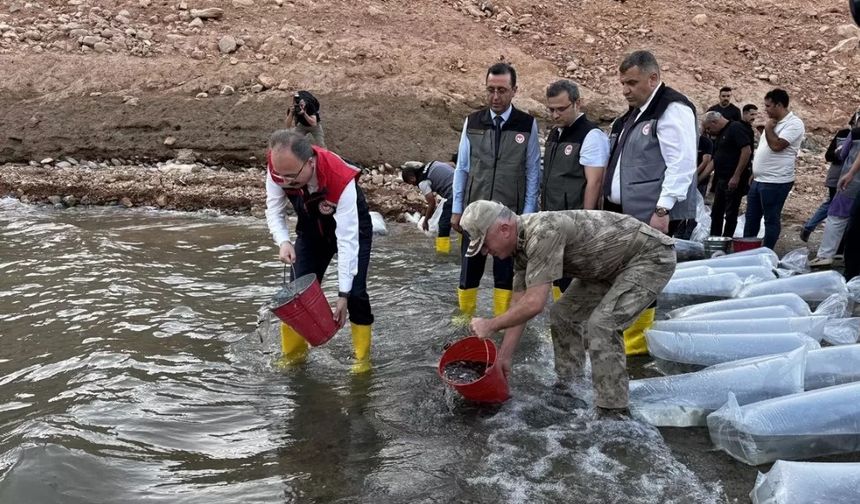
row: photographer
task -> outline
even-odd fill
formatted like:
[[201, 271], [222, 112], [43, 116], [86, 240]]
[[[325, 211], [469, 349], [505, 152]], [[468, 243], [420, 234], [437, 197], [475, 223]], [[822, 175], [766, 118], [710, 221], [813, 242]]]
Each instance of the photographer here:
[[319, 113], [320, 105], [317, 99], [308, 91], [302, 90], [294, 93], [293, 98], [292, 106], [288, 108], [286, 119], [286, 127], [304, 135], [310, 134], [312, 138], [311, 143], [325, 148], [324, 134]]

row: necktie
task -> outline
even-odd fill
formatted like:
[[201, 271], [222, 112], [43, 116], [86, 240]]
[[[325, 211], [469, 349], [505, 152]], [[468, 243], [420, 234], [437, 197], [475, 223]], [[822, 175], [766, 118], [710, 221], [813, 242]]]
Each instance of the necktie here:
[[496, 115], [494, 119], [494, 130], [495, 136], [494, 147], [495, 159], [498, 159], [501, 136], [503, 118], [499, 115]]
[[633, 108], [630, 111], [624, 123], [620, 137], [613, 151], [607, 166], [607, 172], [604, 178], [604, 195], [607, 199], [611, 193], [611, 188], [615, 170], [622, 151], [631, 130], [640, 111], [639, 108]]

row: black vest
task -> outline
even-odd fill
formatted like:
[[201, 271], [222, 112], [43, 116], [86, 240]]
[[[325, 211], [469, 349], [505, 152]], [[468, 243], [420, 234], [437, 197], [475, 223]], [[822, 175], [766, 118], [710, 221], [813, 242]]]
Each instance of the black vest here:
[[541, 210], [548, 211], [583, 209], [586, 181], [584, 168], [580, 161], [580, 155], [581, 147], [587, 135], [593, 130], [598, 128], [596, 124], [589, 121], [583, 113], [571, 126], [563, 128], [554, 128], [550, 133], [545, 145], [543, 174], [541, 192]]
[[464, 205], [479, 200], [495, 200], [505, 205], [517, 214], [523, 213], [525, 203], [526, 181], [526, 156], [534, 119], [531, 115], [511, 107], [511, 114], [502, 126], [501, 139], [496, 157], [494, 126], [489, 109], [483, 109], [468, 116], [466, 129], [470, 144], [470, 158], [469, 177]]

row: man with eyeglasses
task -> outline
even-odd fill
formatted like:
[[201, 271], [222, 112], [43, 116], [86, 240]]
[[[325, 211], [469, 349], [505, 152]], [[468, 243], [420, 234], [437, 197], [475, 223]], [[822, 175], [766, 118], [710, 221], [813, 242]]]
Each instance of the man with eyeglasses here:
[[[361, 172], [337, 155], [321, 147], [311, 144], [305, 135], [288, 130], [278, 130], [271, 135], [267, 154], [266, 209], [267, 224], [279, 249], [279, 260], [290, 265], [292, 279], [314, 272], [321, 284], [326, 270], [334, 255], [338, 256], [338, 296], [334, 316], [339, 328], [350, 320], [355, 360], [351, 370], [356, 374], [370, 371], [371, 326], [374, 320], [366, 287], [372, 237], [372, 225], [366, 200], [357, 182]], [[282, 364], [287, 366], [304, 363], [308, 349], [307, 342], [287, 324], [281, 324]], [[286, 208], [289, 200], [298, 218], [295, 245], [291, 241], [286, 219]]]
[[[518, 214], [537, 212], [540, 180], [540, 153], [537, 122], [532, 116], [510, 105], [517, 90], [516, 71], [510, 64], [497, 63], [488, 68], [485, 80], [488, 107], [473, 113], [467, 117], [462, 131], [453, 186], [452, 228], [460, 232], [459, 219], [466, 205], [476, 200], [496, 200]], [[487, 254], [478, 254], [472, 257], [464, 256], [469, 244], [469, 236], [463, 235], [461, 250], [462, 263], [458, 293], [460, 311], [468, 318], [474, 314], [477, 304], [477, 292], [486, 262]], [[498, 315], [506, 311], [511, 300], [513, 280], [513, 263], [511, 259], [493, 258], [494, 286], [494, 313]]]
[[[577, 210], [581, 209], [592, 210], [599, 208], [603, 175], [609, 156], [609, 141], [605, 133], [581, 111], [582, 99], [577, 85], [569, 80], [560, 80], [551, 84], [546, 91], [547, 107], [553, 126], [548, 135], [545, 146], [543, 174], [541, 188], [541, 211]], [[569, 285], [572, 279], [564, 278], [553, 281], [553, 299], [557, 300]]]

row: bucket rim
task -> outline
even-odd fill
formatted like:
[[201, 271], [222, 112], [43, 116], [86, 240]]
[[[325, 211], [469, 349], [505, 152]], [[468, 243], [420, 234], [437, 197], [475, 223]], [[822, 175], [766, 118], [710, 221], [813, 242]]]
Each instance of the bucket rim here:
[[[442, 380], [447, 384], [453, 387], [467, 386], [477, 383], [487, 377], [496, 366], [497, 359], [493, 359], [493, 363], [489, 362], [490, 349], [492, 346], [494, 356], [497, 352], [494, 342], [488, 338], [482, 340], [473, 335], [459, 340], [450, 345], [443, 353], [437, 366], [437, 372]], [[487, 365], [483, 375], [472, 381], [463, 383], [450, 380], [444, 375], [443, 361], [446, 353], [452, 349], [456, 345], [471, 339], [480, 339], [486, 346], [487, 357], [485, 361]]]

